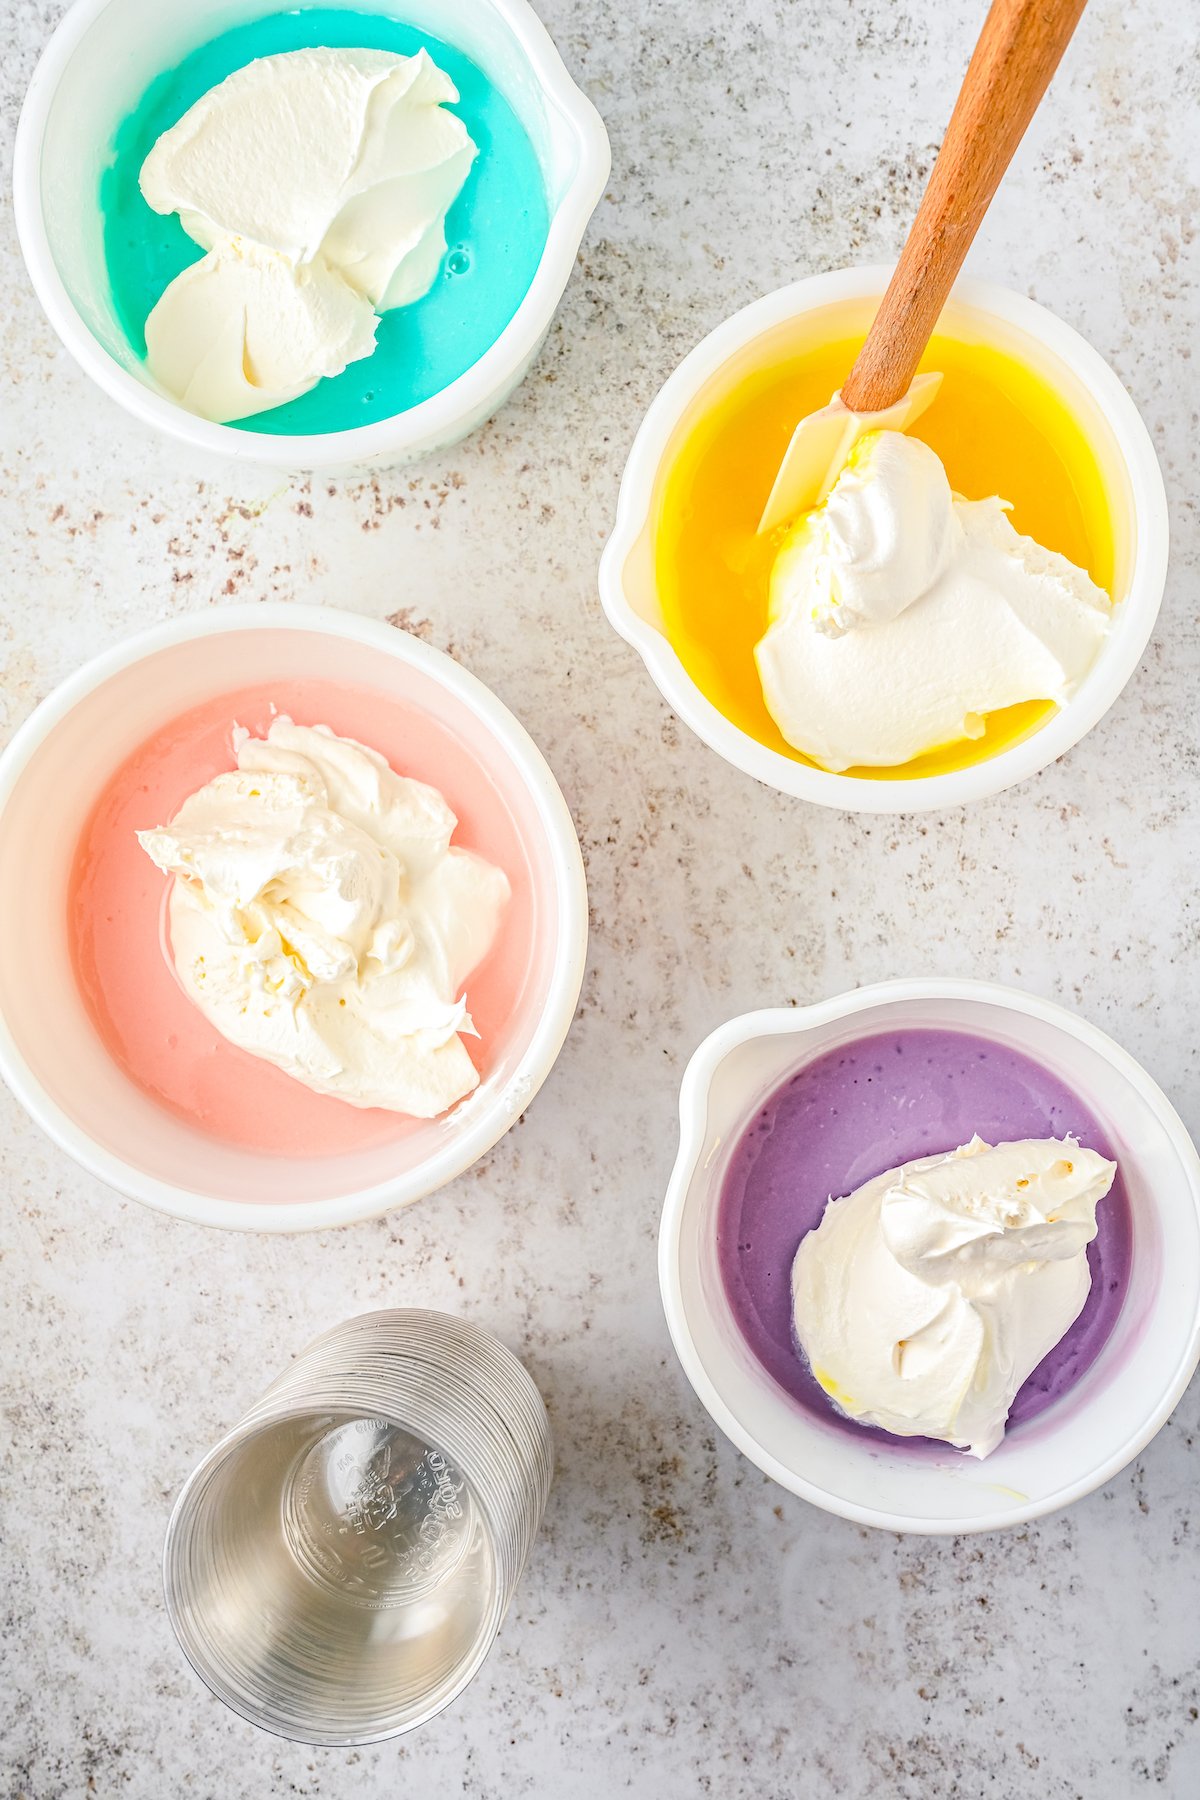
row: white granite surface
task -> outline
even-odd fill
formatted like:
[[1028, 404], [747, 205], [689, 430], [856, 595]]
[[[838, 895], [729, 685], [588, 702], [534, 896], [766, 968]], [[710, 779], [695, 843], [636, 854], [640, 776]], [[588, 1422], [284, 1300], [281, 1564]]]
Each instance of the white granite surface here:
[[[609, 121], [615, 169], [538, 368], [498, 420], [468, 443], [419, 468], [368, 482], [312, 483], [202, 466], [145, 437], [74, 368], [42, 319], [23, 272], [7, 206], [1, 239], [0, 666], [5, 734], [80, 661], [148, 622], [237, 599], [302, 598], [392, 618], [461, 658], [523, 717], [561, 779], [587, 851], [595, 933], [578, 1020], [554, 1074], [522, 1125], [471, 1173], [418, 1209], [332, 1235], [258, 1239], [190, 1229], [139, 1209], [82, 1175], [0, 1094], [3, 1591], [0, 1787], [6, 1799], [243, 1800], [432, 1792], [480, 1797], [597, 1795], [1108, 1800], [1200, 1793], [1200, 1386], [1133, 1468], [1088, 1501], [1027, 1530], [940, 1543], [859, 1530], [775, 1489], [714, 1432], [675, 1364], [658, 1304], [653, 1251], [682, 1065], [701, 1036], [730, 1013], [918, 970], [993, 976], [1073, 1004], [1139, 1055], [1200, 1128], [1197, 695], [1196, 343], [1200, 337], [1196, 15], [1182, 0], [1093, 0], [1060, 79], [994, 208], [971, 266], [1036, 295], [1109, 356], [1144, 412], [1168, 475], [1175, 554], [1163, 620], [1142, 668], [1107, 720], [1058, 766], [1014, 793], [949, 816], [858, 821], [786, 801], [729, 770], [679, 726], [600, 612], [594, 576], [625, 452], [647, 401], [681, 354], [728, 311], [796, 274], [894, 253], [921, 187], [984, 0], [545, 0], [543, 10], [571, 68]], [[410, 1301], [465, 1311], [522, 1352], [549, 1398], [560, 1468], [536, 1557], [493, 1657], [461, 1702], [418, 1735], [358, 1754], [312, 1751], [260, 1736], [210, 1698], [181, 1662], [161, 1607], [157, 1559], [171, 1497], [196, 1458], [310, 1334], [357, 1309]], [[1, 76], [5, 138], [58, 4], [4, 0]]]

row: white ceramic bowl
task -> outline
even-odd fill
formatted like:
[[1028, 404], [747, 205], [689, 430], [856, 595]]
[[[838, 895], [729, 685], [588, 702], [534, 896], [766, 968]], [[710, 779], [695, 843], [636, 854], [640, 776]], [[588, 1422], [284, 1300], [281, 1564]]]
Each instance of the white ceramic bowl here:
[[[550, 1071], [574, 1016], [587, 952], [587, 900], [582, 859], [570, 814], [548, 766], [520, 724], [485, 686], [446, 656], [386, 624], [326, 609], [278, 604], [226, 608], [192, 615], [136, 636], [89, 663], [40, 704], [0, 759], [0, 1075], [40, 1126], [87, 1170], [127, 1195], [192, 1222], [280, 1232], [342, 1224], [416, 1201], [462, 1172], [495, 1144], [524, 1111]], [[465, 748], [512, 819], [534, 897], [532, 945], [513, 987], [520, 996], [504, 1026], [486, 1045], [479, 1088], [441, 1118], [419, 1122], [401, 1139], [331, 1156], [271, 1156], [218, 1141], [155, 1102], [113, 1059], [92, 1022], [76, 985], [66, 924], [70, 871], [82, 828], [110, 777], [137, 747], [188, 710], [236, 689], [308, 679], [384, 696]]]
[[600, 594], [611, 624], [639, 652], [662, 695], [696, 734], [734, 766], [784, 793], [847, 811], [901, 812], [952, 807], [998, 792], [1042, 770], [1075, 744], [1108, 710], [1134, 671], [1150, 637], [1161, 602], [1167, 565], [1168, 518], [1162, 477], [1148, 433], [1127, 392], [1102, 358], [1077, 333], [1034, 301], [990, 282], [960, 278], [941, 319], [951, 335], [995, 345], [1035, 371], [1062, 396], [1096, 452], [1112, 509], [1116, 555], [1114, 625], [1096, 662], [1069, 702], [1028, 738], [976, 765], [955, 772], [915, 779], [875, 780], [830, 773], [764, 746], [725, 718], [692, 681], [665, 633], [655, 579], [654, 544], [661, 484], [680, 431], [702, 416], [752, 343], [790, 322], [829, 310], [831, 336], [864, 334], [892, 271], [886, 267], [864, 267], [815, 276], [778, 290], [731, 316], [688, 355], [659, 391], [638, 432], [621, 483], [616, 522], [600, 564]]
[[336, 472], [404, 463], [454, 443], [491, 417], [526, 374], [543, 340], [573, 268], [582, 235], [607, 180], [610, 164], [608, 137], [596, 111], [570, 78], [551, 40], [527, 0], [318, 0], [340, 10], [393, 16], [451, 42], [480, 66], [518, 113], [542, 167], [550, 213], [548, 240], [528, 294], [498, 340], [468, 371], [439, 393], [388, 420], [338, 433], [285, 436], [251, 432], [205, 421], [187, 412], [153, 384], [115, 315], [102, 248], [98, 185], [116, 130], [152, 81], [197, 48], [233, 27], [288, 9], [285, 0], [75, 0], [46, 48], [29, 88], [20, 118], [14, 156], [14, 200], [19, 238], [35, 290], [55, 330], [81, 367], [135, 418], [197, 450], [268, 467]]
[[[1025, 1522], [1067, 1505], [1112, 1479], [1153, 1437], [1182, 1395], [1200, 1359], [1200, 1158], [1172, 1106], [1147, 1073], [1105, 1034], [1050, 1002], [985, 982], [903, 979], [871, 986], [807, 1008], [766, 1010], [736, 1018], [714, 1032], [691, 1058], [681, 1089], [681, 1142], [662, 1217], [659, 1256], [660, 1283], [671, 1336], [687, 1376], [716, 1423], [740, 1450], [781, 1485], [826, 1510], [867, 1525], [930, 1534], [988, 1530]], [[1081, 1096], [1109, 1134], [1128, 1192], [1135, 1227], [1130, 1285], [1110, 1338], [1079, 1382], [1037, 1417], [1019, 1425], [985, 1461], [852, 1432], [807, 1413], [778, 1386], [752, 1353], [736, 1324], [721, 1281], [716, 1248], [716, 1212], [729, 1154], [760, 1103], [794, 1070], [830, 1048], [876, 1032], [923, 1026], [968, 1031], [1037, 1059]]]

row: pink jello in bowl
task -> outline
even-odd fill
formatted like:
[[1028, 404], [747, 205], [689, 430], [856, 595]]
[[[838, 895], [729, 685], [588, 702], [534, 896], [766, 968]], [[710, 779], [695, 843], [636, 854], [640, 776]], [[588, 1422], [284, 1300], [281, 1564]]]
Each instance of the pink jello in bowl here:
[[[271, 605], [222, 609], [148, 631], [89, 664], [40, 705], [0, 760], [0, 1072], [39, 1125], [90, 1172], [144, 1203], [193, 1221], [266, 1231], [336, 1225], [416, 1201], [475, 1163], [518, 1118], [549, 1073], [574, 1015], [586, 955], [586, 886], [575, 828], [549, 768], [524, 730], [488, 689], [450, 659], [389, 625], [321, 608]], [[167, 822], [187, 796], [233, 763], [231, 733], [236, 724], [262, 736], [276, 712], [369, 744], [398, 771], [438, 788], [459, 820], [453, 841], [503, 869], [513, 890], [494, 942], [466, 985], [478, 1037], [465, 1040], [480, 1076], [477, 1089], [438, 1118], [421, 1120], [323, 1095], [223, 1039], [188, 998], [174, 973], [165, 932], [166, 881], [138, 846], [135, 831]]]

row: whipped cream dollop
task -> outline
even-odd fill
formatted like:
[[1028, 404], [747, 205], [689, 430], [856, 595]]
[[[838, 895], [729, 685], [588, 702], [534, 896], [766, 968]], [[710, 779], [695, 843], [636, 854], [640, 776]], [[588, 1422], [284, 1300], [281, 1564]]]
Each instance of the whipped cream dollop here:
[[1109, 627], [1112, 609], [1107, 595], [1076, 564], [1014, 531], [998, 496], [972, 503], [954, 495], [939, 457], [919, 440], [891, 431], [864, 435], [823, 505], [803, 515], [788, 532], [772, 570], [768, 629], [755, 651], [765, 702], [786, 740], [832, 772], [858, 765], [893, 766], [951, 742], [982, 736], [986, 714], [1030, 699], [1065, 703], [1091, 665]]
[[829, 1204], [818, 1227], [802, 1239], [792, 1270], [795, 1334], [817, 1380], [842, 1411], [861, 1422], [900, 1435], [939, 1438], [982, 1459], [1000, 1444], [1011, 1405], [1022, 1384], [1080, 1315], [1091, 1285], [1086, 1249], [1096, 1233], [1096, 1206], [1111, 1188], [1117, 1165], [1070, 1139], [1028, 1140], [991, 1147], [977, 1137], [956, 1150], [904, 1163]]
[[445, 216], [466, 179], [477, 150], [461, 120], [445, 107], [459, 98], [456, 87], [423, 50], [409, 58], [381, 50], [313, 48], [256, 59], [203, 95], [154, 145], [140, 172], [146, 202], [158, 213], [177, 212], [187, 233], [208, 253], [169, 284], [146, 321], [147, 361], [153, 375], [190, 410], [224, 423], [294, 399], [374, 349], [378, 312], [413, 302], [432, 286], [445, 250]]
[[432, 1118], [478, 1086], [478, 1076], [461, 1036], [475, 1033], [461, 988], [493, 942], [510, 890], [505, 873], [475, 854], [450, 844], [458, 820], [436, 789], [395, 773], [382, 755], [323, 726], [301, 727], [281, 715], [263, 739], [235, 730], [236, 769], [219, 775], [188, 798], [168, 826], [138, 833], [144, 851], [174, 880], [168, 903], [174, 965], [185, 991], [224, 1037], [316, 1090], [359, 1105]]

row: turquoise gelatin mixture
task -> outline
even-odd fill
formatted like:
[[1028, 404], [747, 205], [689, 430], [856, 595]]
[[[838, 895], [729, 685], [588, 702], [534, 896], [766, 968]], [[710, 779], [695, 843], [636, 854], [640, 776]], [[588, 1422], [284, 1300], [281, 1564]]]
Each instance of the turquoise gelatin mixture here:
[[145, 357], [144, 322], [169, 282], [204, 253], [185, 233], [176, 215], [159, 216], [144, 201], [137, 183], [141, 166], [157, 139], [203, 95], [237, 69], [261, 56], [312, 47], [376, 48], [410, 56], [423, 46], [459, 89], [460, 99], [451, 109], [461, 117], [480, 152], [446, 220], [448, 250], [434, 285], [420, 301], [380, 314], [375, 352], [288, 404], [237, 422], [235, 429], [274, 434], [321, 434], [371, 424], [404, 411], [444, 389], [474, 364], [499, 337], [528, 291], [546, 242], [550, 218], [536, 152], [513, 110], [475, 64], [452, 46], [396, 20], [324, 7], [277, 13], [223, 34], [156, 80], [115, 136], [112, 162], [102, 176], [100, 193], [106, 259], [118, 317], [137, 355]]

